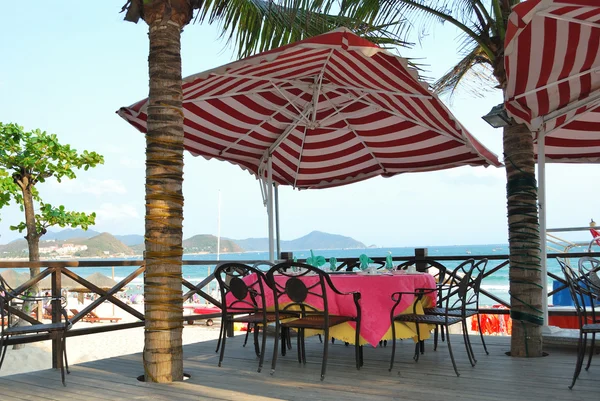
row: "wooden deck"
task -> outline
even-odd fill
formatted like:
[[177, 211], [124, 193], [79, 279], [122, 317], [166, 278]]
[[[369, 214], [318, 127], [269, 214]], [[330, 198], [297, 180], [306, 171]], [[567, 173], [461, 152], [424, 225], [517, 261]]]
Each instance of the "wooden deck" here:
[[460, 336], [452, 337], [461, 376], [455, 377], [445, 343], [434, 353], [429, 340], [425, 353], [417, 364], [411, 358], [414, 347], [412, 341], [399, 341], [394, 371], [388, 372], [391, 345], [385, 348], [364, 347], [364, 368], [358, 371], [354, 368], [353, 349], [337, 342], [331, 347], [327, 374], [324, 382], [319, 381], [321, 346], [316, 337], [307, 340], [307, 366], [298, 365], [294, 346], [287, 356], [279, 358], [275, 375], [270, 375], [270, 354], [261, 373], [256, 373], [257, 361], [252, 346], [242, 347], [242, 335], [228, 340], [223, 367], [217, 368], [216, 341], [210, 341], [184, 346], [185, 372], [191, 374], [191, 380], [163, 385], [138, 382], [135, 378], [143, 373], [141, 353], [74, 365], [67, 377], [67, 387], [62, 386], [59, 372], [52, 370], [0, 377], [0, 400], [130, 400], [141, 399], [164, 400], [315, 400], [477, 400], [600, 400], [600, 355], [589, 371], [583, 370], [573, 391], [568, 389], [575, 365], [575, 349], [571, 347], [547, 347], [548, 357], [521, 359], [507, 357], [505, 353], [509, 348], [509, 337], [487, 337], [490, 356], [484, 354], [478, 338], [473, 338], [478, 364], [473, 369], [468, 363]]

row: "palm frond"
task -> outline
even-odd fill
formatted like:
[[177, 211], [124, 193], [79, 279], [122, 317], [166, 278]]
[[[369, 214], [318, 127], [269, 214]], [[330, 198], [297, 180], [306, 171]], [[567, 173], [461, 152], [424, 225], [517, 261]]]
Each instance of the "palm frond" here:
[[458, 64], [448, 71], [432, 85], [432, 89], [436, 94], [453, 96], [458, 88], [466, 91], [471, 95], [478, 97], [482, 97], [488, 90], [493, 90], [497, 81], [494, 77], [491, 63], [486, 54], [479, 46], [475, 45]]
[[394, 32], [396, 23], [388, 23], [376, 25], [368, 23], [356, 18], [330, 14], [331, 7], [335, 3], [330, 0], [283, 0], [279, 1], [269, 0], [197, 0], [199, 12], [196, 16], [196, 22], [218, 23], [228, 44], [234, 44], [237, 49], [238, 57], [245, 57], [255, 53], [265, 51], [313, 36], [328, 32], [336, 28], [344, 26], [373, 42], [385, 47], [409, 45], [405, 42], [400, 40]]

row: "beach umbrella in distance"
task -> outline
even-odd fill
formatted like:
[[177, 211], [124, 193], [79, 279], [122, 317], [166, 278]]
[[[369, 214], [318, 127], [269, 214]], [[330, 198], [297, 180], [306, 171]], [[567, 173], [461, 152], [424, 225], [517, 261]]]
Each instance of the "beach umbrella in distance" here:
[[[297, 189], [326, 188], [349, 184], [380, 175], [390, 177], [401, 173], [438, 170], [467, 165], [476, 166], [500, 166], [497, 157], [480, 143], [465, 129], [419, 77], [417, 71], [409, 66], [407, 61], [354, 34], [345, 28], [340, 29], [272, 50], [185, 78], [183, 83], [184, 147], [194, 155], [226, 161], [239, 165], [259, 179], [269, 217], [270, 258], [273, 259], [273, 184], [292, 186]], [[148, 98], [118, 110], [119, 115], [142, 132], [146, 132]]]
[[[509, 115], [519, 123], [526, 123], [534, 135], [534, 149], [538, 163], [540, 227], [540, 236], [542, 240], [542, 274], [546, 276], [546, 225], [545, 162], [580, 163], [600, 163], [600, 2], [596, 0], [530, 0], [516, 5], [510, 14], [505, 41], [505, 66], [507, 78], [507, 86], [505, 94], [505, 107]], [[547, 317], [547, 296], [543, 297], [545, 317]]]
[[[96, 272], [84, 278], [91, 283], [102, 289], [106, 291], [114, 287], [118, 283], [109, 277], [102, 274], [103, 273]], [[93, 291], [86, 287], [85, 287], [78, 283], [68, 289], [72, 292], [88, 293]], [[121, 289], [122, 292], [124, 289]]]
[[[76, 286], [80, 286], [81, 285], [72, 279], [66, 276], [62, 275], [61, 280], [61, 288], [64, 289], [68, 289], [72, 288]], [[52, 288], [51, 281], [51, 276], [46, 277], [40, 281], [38, 285], [41, 290], [49, 290]]]

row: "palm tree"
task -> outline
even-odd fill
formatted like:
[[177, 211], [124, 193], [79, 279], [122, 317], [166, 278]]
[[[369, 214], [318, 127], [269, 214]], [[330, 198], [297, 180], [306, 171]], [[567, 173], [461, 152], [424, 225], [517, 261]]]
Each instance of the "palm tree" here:
[[[511, 316], [514, 320], [511, 342], [511, 356], [542, 356], [542, 283], [545, 278], [541, 276], [540, 242], [537, 200], [537, 188], [532, 136], [525, 125], [513, 123], [504, 128], [503, 142], [507, 181], [508, 232], [510, 256], [510, 273]], [[464, 57], [432, 86], [439, 93], [450, 93], [473, 77], [486, 76], [488, 84], [504, 91], [506, 87], [506, 73], [504, 67], [504, 40], [511, 7], [520, 2], [519, 0], [344, 0], [341, 13], [352, 19], [361, 19], [373, 25], [383, 25], [403, 19], [423, 22], [422, 30], [426, 31], [432, 23], [450, 23], [460, 30], [462, 41], [460, 51]], [[402, 37], [413, 27], [409, 24], [397, 25], [396, 32]]]
[[223, 35], [236, 44], [240, 57], [326, 32], [343, 24], [369, 38], [383, 44], [400, 44], [384, 27], [376, 27], [328, 14], [329, 9], [314, 5], [310, 0], [283, 0], [277, 3], [269, 0], [128, 0], [121, 10], [126, 12], [125, 20], [137, 23], [141, 17], [149, 26], [149, 100], [146, 142], [146, 197], [145, 256], [146, 272], [144, 278], [145, 312], [145, 327], [144, 366], [146, 381], [167, 382], [183, 380], [182, 337], [182, 294], [181, 287], [183, 196], [182, 190], [183, 158], [183, 138], [182, 85], [180, 42], [182, 29], [193, 19], [195, 10], [197, 22], [221, 23]]

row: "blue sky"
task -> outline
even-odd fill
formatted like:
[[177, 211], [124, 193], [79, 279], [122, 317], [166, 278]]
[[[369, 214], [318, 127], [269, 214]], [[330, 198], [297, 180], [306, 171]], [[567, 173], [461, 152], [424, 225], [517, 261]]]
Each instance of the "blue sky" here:
[[[137, 25], [123, 21], [119, 12], [125, 0], [94, 2], [66, 1], [57, 2], [3, 2], [0, 6], [3, 22], [0, 26], [0, 121], [18, 123], [28, 129], [38, 128], [57, 134], [61, 142], [70, 144], [78, 150], [93, 150], [105, 155], [105, 164], [92, 170], [79, 172], [76, 180], [61, 183], [47, 182], [38, 188], [48, 203], [65, 205], [68, 209], [98, 213], [95, 230], [121, 234], [144, 234], [144, 137], [114, 113], [119, 107], [129, 105], [147, 96], [148, 88], [147, 56], [148, 52], [147, 26], [142, 21]], [[377, 178], [349, 186], [324, 190], [302, 191], [280, 188], [282, 239], [294, 239], [316, 230], [350, 236], [369, 245], [404, 246], [507, 243], [504, 169], [464, 167], [440, 172], [408, 174], [387, 179]], [[184, 237], [205, 233], [216, 234], [218, 194], [221, 190], [221, 235], [230, 238], [267, 237], [267, 220], [258, 182], [246, 172], [228, 163], [209, 161], [186, 154], [184, 174]], [[556, 164], [547, 167], [548, 227], [583, 226], [592, 218], [600, 221], [600, 189], [596, 184], [600, 166]], [[182, 33], [182, 60], [184, 77], [233, 61], [235, 52], [220, 40], [217, 26], [191, 24]], [[502, 132], [489, 127], [480, 117], [503, 100], [498, 90], [478, 99], [466, 92], [460, 93], [450, 101], [443, 99], [462, 124], [484, 144], [501, 157], [502, 151]], [[447, 26], [439, 27], [412, 50], [400, 49], [401, 56], [418, 58], [427, 68], [426, 76], [438, 77], [456, 62], [457, 34]], [[24, 218], [17, 207], [0, 210], [0, 244], [23, 236], [7, 228]]]

